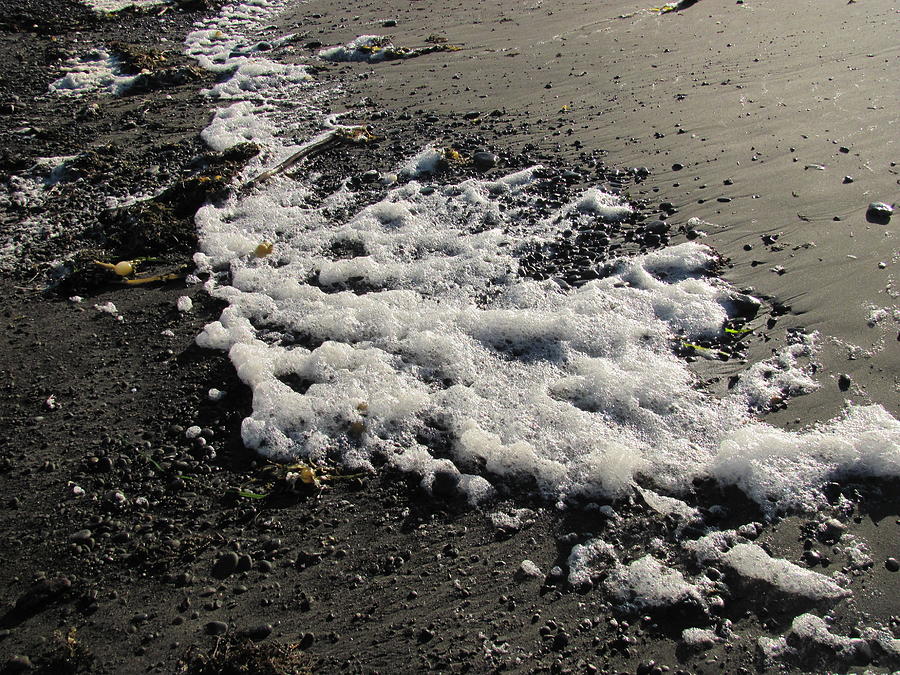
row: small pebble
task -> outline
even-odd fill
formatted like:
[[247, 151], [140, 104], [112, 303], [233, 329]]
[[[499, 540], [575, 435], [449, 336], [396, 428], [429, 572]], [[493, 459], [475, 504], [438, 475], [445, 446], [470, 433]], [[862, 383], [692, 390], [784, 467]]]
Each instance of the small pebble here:
[[3, 672], [15, 673], [24, 672], [33, 669], [33, 664], [29, 657], [25, 655], [16, 655], [8, 659]]
[[218, 578], [224, 578], [236, 571], [239, 563], [239, 558], [236, 552], [230, 551], [221, 555], [216, 561], [212, 569], [212, 574]]
[[205, 626], [205, 632], [209, 635], [217, 636], [224, 635], [228, 629], [228, 624], [223, 621], [210, 621]]
[[868, 205], [866, 216], [876, 219], [888, 220], [891, 218], [893, 211], [893, 207], [890, 205], [883, 202], [873, 202]]
[[271, 624], [260, 624], [262, 625], [255, 626], [245, 629], [241, 633], [241, 635], [253, 641], [260, 641], [266, 639], [272, 633], [273, 627]]
[[497, 155], [493, 153], [485, 151], [475, 152], [472, 158], [473, 164], [476, 169], [484, 171], [496, 166], [498, 159]]

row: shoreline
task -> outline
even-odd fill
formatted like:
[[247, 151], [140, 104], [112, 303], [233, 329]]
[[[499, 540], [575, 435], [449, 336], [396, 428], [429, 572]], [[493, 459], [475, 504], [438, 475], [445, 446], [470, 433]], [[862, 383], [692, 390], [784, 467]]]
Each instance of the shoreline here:
[[[462, 136], [490, 126], [497, 148], [518, 151], [531, 144], [576, 168], [595, 153], [616, 168], [647, 167], [650, 174], [629, 196], [669, 207], [654, 214], [683, 229], [691, 217], [707, 222], [705, 242], [731, 260], [724, 277], [737, 287], [774, 300], [786, 311], [764, 330], [779, 344], [789, 330], [819, 331], [823, 338], [821, 389], [794, 401], [795, 411], [768, 416], [773, 423], [785, 426], [830, 420], [848, 403], [879, 402], [897, 416], [900, 367], [890, 351], [897, 338], [896, 225], [866, 222], [867, 204], [897, 199], [898, 151], [889, 131], [895, 117], [881, 92], [898, 57], [889, 39], [890, 3], [884, 2], [860, 12], [848, 5], [838, 19], [815, 1], [786, 7], [761, 2], [730, 5], [699, 3], [681, 12], [657, 15], [630, 0], [590, 6], [593, 20], [581, 22], [587, 6], [576, 2], [550, 10], [539, 3], [518, 14], [479, 7], [474, 14], [393, 4], [360, 8], [353, 21], [334, 26], [335, 7], [327, 5], [285, 16], [280, 28], [302, 25], [313, 43], [343, 44], [363, 33], [388, 33], [397, 45], [417, 47], [435, 33], [463, 50], [380, 64], [338, 64], [329, 68], [352, 74], [344, 105], [352, 113], [365, 98], [394, 117], [450, 116]], [[869, 326], [873, 308], [893, 308], [894, 317]], [[768, 355], [768, 344], [758, 344], [750, 352], [751, 363]], [[702, 376], [725, 379], [736, 371], [726, 366]], [[847, 375], [853, 384], [844, 392], [838, 386], [839, 375]], [[396, 26], [381, 27], [384, 18], [396, 21]], [[493, 110], [506, 111], [501, 118], [488, 117]]]

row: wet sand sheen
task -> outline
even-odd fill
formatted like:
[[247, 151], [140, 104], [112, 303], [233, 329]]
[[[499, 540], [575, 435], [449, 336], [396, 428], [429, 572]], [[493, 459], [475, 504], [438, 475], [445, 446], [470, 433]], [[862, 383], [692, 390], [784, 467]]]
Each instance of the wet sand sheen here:
[[[653, 173], [631, 196], [672, 203], [679, 210], [668, 221], [678, 226], [695, 216], [711, 223], [706, 241], [732, 260], [727, 279], [792, 308], [777, 323], [772, 335], [793, 327], [822, 332], [823, 388], [769, 418], [777, 424], [806, 423], [832, 418], [846, 401], [881, 403], [897, 415], [900, 362], [896, 354], [897, 325], [890, 315], [874, 326], [867, 325], [873, 308], [896, 308], [896, 219], [888, 225], [866, 222], [865, 211], [870, 201], [892, 202], [897, 196], [895, 73], [900, 55], [890, 28], [896, 12], [887, 1], [827, 7], [812, 0], [787, 5], [773, 2], [722, 3], [705, 0], [686, 10], [659, 15], [634, 2], [528, 4], [517, 8], [470, 2], [447, 8], [401, 3], [356, 5], [352, 18], [328, 3], [300, 7], [284, 16], [283, 28], [308, 31], [309, 38], [327, 45], [344, 43], [363, 33], [389, 33], [397, 45], [419, 46], [435, 33], [464, 50], [387, 63], [340, 65], [361, 75], [347, 93], [345, 105], [355, 105], [363, 95], [394, 113], [457, 115], [501, 109], [509, 123], [508, 133], [496, 141], [516, 150], [530, 142], [577, 162], [581, 151], [603, 150], [610, 166], [647, 166]], [[705, 364], [704, 376], [727, 376], [740, 368]], [[768, 345], [759, 343], [749, 356], [754, 360], [768, 355]], [[841, 392], [837, 381], [841, 374], [848, 374], [853, 385]], [[479, 130], [475, 120], [460, 134]], [[396, 20], [397, 26], [382, 27], [385, 19]]]

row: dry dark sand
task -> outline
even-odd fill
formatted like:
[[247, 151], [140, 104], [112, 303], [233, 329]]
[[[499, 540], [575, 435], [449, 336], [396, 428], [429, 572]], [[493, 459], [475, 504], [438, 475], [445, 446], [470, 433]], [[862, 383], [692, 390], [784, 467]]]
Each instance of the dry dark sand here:
[[[271, 491], [279, 486], [240, 444], [238, 427], [250, 404], [224, 355], [192, 347], [195, 333], [222, 308], [183, 283], [134, 288], [84, 281], [82, 306], [31, 290], [38, 283], [21, 269], [1, 280], [0, 403], [0, 668], [3, 672], [192, 673], [381, 672], [762, 672], [755, 640], [782, 635], [802, 608], [753, 588], [735, 596], [709, 626], [733, 620], [734, 638], [703, 653], [686, 650], [678, 637], [691, 618], [664, 613], [630, 616], [611, 607], [600, 588], [581, 595], [557, 578], [520, 579], [513, 573], [524, 558], [536, 561], [544, 572], [565, 561], [573, 544], [598, 533], [636, 556], [656, 537], [671, 540], [670, 526], [638, 501], [615, 506], [626, 518], [618, 528], [606, 528], [592, 515], [541, 508], [520, 533], [502, 536], [479, 511], [422, 496], [411, 478], [388, 474], [361, 481], [339, 481], [320, 494], [254, 499], [235, 490]], [[428, 3], [306, 4], [284, 19], [283, 25], [327, 46], [367, 33], [391, 33], [397, 45], [420, 46], [434, 33], [464, 48], [399, 62], [326, 66], [321, 76], [355, 75], [337, 106], [383, 130], [388, 139], [378, 150], [341, 150], [322, 156], [314, 169], [336, 175], [390, 167], [426, 142], [472, 142], [577, 170], [599, 151], [608, 167], [647, 167], [652, 173], [630, 195], [675, 205], [671, 223], [704, 218], [709, 242], [732, 260], [727, 277], [791, 311], [761, 316], [747, 355], [756, 360], [783, 343], [788, 328], [821, 331], [821, 390], [793, 400], [767, 419], [793, 427], [831, 418], [845, 401], [876, 401], [898, 414], [897, 322], [890, 318], [870, 328], [868, 306], [896, 305], [897, 217], [887, 226], [865, 221], [867, 203], [896, 200], [897, 9], [885, 0], [700, 2], [683, 12], [659, 16], [632, 2]], [[193, 162], [206, 118], [194, 82], [124, 99], [101, 99], [97, 116], [80, 116], [90, 99], [71, 106], [39, 98], [67, 50], [112, 38], [171, 48], [194, 16], [171, 13], [163, 22], [135, 16], [96, 26], [64, 0], [0, 2], [1, 50], [16, 67], [1, 81], [4, 179], [38, 156], [77, 154], [104, 147], [109, 180], [63, 182], [46, 212], [53, 219], [95, 220], [103, 197], [123, 182], [158, 187], [189, 185], [214, 158]], [[759, 540], [776, 555], [829, 574], [847, 563], [813, 528], [833, 515], [870, 546], [874, 565], [850, 573], [853, 598], [834, 609], [835, 631], [850, 636], [856, 626], [884, 625], [897, 635], [900, 576], [883, 563], [899, 554], [897, 484], [844, 484], [845, 502], [815, 518], [793, 517], [764, 527]], [[894, 667], [873, 654], [849, 661], [815, 650], [802, 660], [773, 665], [771, 672], [885, 672]], [[726, 529], [755, 517], [741, 496], [700, 485], [690, 502], [728, 507], [716, 525]], [[33, 248], [33, 265], [97, 242], [74, 239]], [[742, 364], [697, 362], [714, 389]], [[122, 324], [90, 307], [113, 300], [126, 318]], [[205, 426], [206, 446], [184, 440], [184, 426]], [[171, 269], [188, 256], [174, 243], [161, 253]], [[194, 312], [181, 316], [173, 304], [184, 293], [194, 298]], [[221, 404], [207, 400], [209, 386], [230, 392]], [[804, 563], [805, 546], [828, 560]], [[848, 392], [837, 387], [840, 373], [852, 377]], [[28, 123], [41, 129], [31, 136], [15, 131]]]

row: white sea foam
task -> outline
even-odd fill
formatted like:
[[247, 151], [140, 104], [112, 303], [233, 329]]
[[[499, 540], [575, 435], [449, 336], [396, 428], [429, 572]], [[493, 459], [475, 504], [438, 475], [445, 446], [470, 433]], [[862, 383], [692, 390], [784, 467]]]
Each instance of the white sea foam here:
[[44, 241], [68, 233], [70, 226], [34, 214], [39, 214], [42, 207], [53, 195], [76, 156], [36, 157], [34, 165], [22, 174], [9, 176], [4, 187], [6, 191], [0, 192], [0, 209], [21, 212], [22, 216], [16, 219], [7, 218], [0, 236], [0, 270], [7, 271], [14, 269], [18, 265], [27, 265], [28, 261], [24, 259], [30, 245], [37, 241]]
[[756, 592], [775, 592], [783, 597], [819, 603], [835, 603], [852, 593], [824, 575], [798, 566], [783, 559], [772, 558], [766, 551], [756, 544], [738, 542], [735, 531], [715, 532], [715, 533], [684, 543], [684, 547], [695, 555], [699, 562], [720, 565], [746, 583], [752, 584]]
[[697, 649], [709, 649], [717, 643], [723, 640], [713, 631], [708, 629], [694, 628], [687, 628], [682, 631], [681, 637], [683, 642], [690, 647]]
[[80, 0], [83, 4], [98, 12], [105, 13], [115, 12], [127, 8], [133, 7], [139, 9], [146, 9], [166, 4], [169, 0]]
[[327, 61], [361, 61], [376, 62], [384, 60], [386, 53], [385, 49], [391, 46], [384, 36], [374, 35], [364, 35], [356, 38], [347, 44], [324, 49], [319, 52], [319, 57]]
[[867, 661], [872, 653], [883, 655], [885, 664], [896, 664], [900, 658], [900, 643], [889, 630], [868, 627], [858, 631], [859, 637], [848, 637], [832, 632], [831, 628], [825, 620], [813, 614], [806, 613], [795, 617], [787, 633], [779, 638], [759, 638], [758, 646], [768, 665], [772, 665], [776, 662], [786, 660], [808, 665], [813, 660], [851, 663], [858, 662], [861, 656]]
[[[252, 190], [197, 212], [201, 249], [195, 258], [199, 270], [212, 273], [208, 291], [229, 303], [219, 320], [208, 325], [196, 340], [202, 346], [227, 350], [240, 378], [253, 392], [253, 411], [241, 428], [245, 444], [274, 459], [338, 459], [349, 467], [372, 468], [383, 462], [420, 475], [427, 489], [437, 473], [454, 475], [471, 502], [530, 485], [552, 501], [579, 496], [614, 498], [629, 494], [636, 482], [670, 494], [688, 489], [696, 478], [710, 476], [741, 487], [766, 510], [816, 507], [821, 483], [836, 476], [900, 475], [900, 424], [880, 407], [852, 408], [835, 422], [804, 432], [784, 432], [756, 420], [751, 411], [776, 397], [806, 391], [816, 386], [801, 362], [814, 345], [788, 346], [767, 363], [749, 368], [732, 394], [720, 399], [704, 393], [686, 364], [672, 353], [673, 343], [721, 337], [733, 290], [708, 274], [718, 260], [710, 248], [690, 243], [616, 261], [608, 276], [567, 292], [552, 282], [527, 281], [518, 275], [519, 256], [533, 239], [554, 235], [568, 223], [626, 218], [630, 205], [594, 187], [530, 227], [521, 226], [540, 198], [535, 169], [492, 180], [466, 180], [452, 186], [430, 182], [443, 154], [432, 146], [395, 169], [406, 181], [375, 203], [361, 206], [347, 186], [323, 199], [316, 197], [315, 177], [275, 177]], [[271, 167], [297, 149], [296, 137], [311, 138], [318, 86], [301, 66], [282, 66], [253, 51], [258, 31], [284, 3], [260, 0], [230, 6], [186, 39], [187, 52], [224, 78], [208, 95], [229, 100], [203, 135], [215, 150], [250, 139], [264, 147], [244, 175]], [[354, 58], [377, 40], [365, 35], [355, 44], [322, 53], [322, 58]], [[766, 566], [753, 548], [730, 553], [729, 563]], [[274, 252], [261, 259], [253, 254], [262, 241], [274, 242]]]
[[619, 603], [629, 605], [635, 609], [659, 609], [673, 607], [677, 605], [690, 605], [700, 608], [705, 607], [704, 589], [696, 584], [688, 582], [680, 571], [661, 563], [651, 555], [647, 555], [627, 565], [616, 565], [604, 583], [607, 592]]
[[117, 57], [102, 49], [98, 49], [78, 58], [69, 59], [65, 66], [66, 74], [49, 85], [49, 89], [52, 93], [63, 96], [78, 96], [97, 91], [108, 94], [119, 95], [126, 91], [134, 82], [138, 76], [123, 73], [121, 61]]

